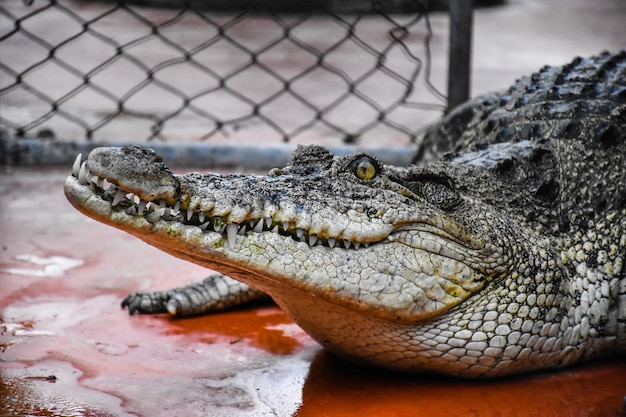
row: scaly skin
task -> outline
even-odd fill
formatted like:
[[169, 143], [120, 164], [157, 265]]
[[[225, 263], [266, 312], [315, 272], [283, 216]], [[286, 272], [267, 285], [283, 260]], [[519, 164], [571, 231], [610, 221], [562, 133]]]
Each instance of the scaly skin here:
[[[228, 307], [264, 292], [270, 295], [303, 329], [329, 350], [347, 358], [406, 372], [429, 371], [469, 377], [492, 377], [540, 369], [560, 367], [598, 356], [626, 352], [626, 279], [623, 264], [626, 251], [626, 143], [623, 124], [617, 124], [618, 139], [599, 145], [585, 135], [568, 138], [555, 136], [489, 142], [477, 149], [467, 148], [427, 167], [387, 167], [364, 153], [338, 158], [319, 146], [298, 147], [289, 166], [271, 171], [267, 176], [172, 174], [153, 151], [136, 147], [94, 149], [85, 163], [77, 162], [65, 185], [65, 194], [75, 207], [90, 217], [128, 232], [173, 255], [226, 274], [247, 286], [228, 278], [213, 277], [191, 290], [182, 289], [154, 294], [132, 294], [125, 302], [132, 311], [191, 314]], [[612, 113], [597, 117], [593, 123], [616, 123]], [[606, 100], [604, 89], [588, 100]], [[624, 102], [609, 97], [616, 112]], [[624, 75], [624, 59], [616, 67]]]

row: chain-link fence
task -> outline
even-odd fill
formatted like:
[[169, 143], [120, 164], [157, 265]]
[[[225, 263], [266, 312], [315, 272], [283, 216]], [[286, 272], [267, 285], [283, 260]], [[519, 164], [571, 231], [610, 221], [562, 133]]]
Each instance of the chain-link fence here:
[[197, 2], [168, 0], [130, 1], [13, 0], [0, 2], [0, 126], [6, 133], [16, 138], [55, 137], [60, 140], [86, 140], [95, 142], [160, 140], [165, 141], [235, 140], [246, 143], [280, 141], [366, 143], [411, 143], [427, 123], [440, 115], [446, 100], [433, 86], [430, 77], [430, 42], [433, 34], [424, 0], [304, 2], [271, 1], [237, 2], [238, 10], [215, 10], [230, 2]]

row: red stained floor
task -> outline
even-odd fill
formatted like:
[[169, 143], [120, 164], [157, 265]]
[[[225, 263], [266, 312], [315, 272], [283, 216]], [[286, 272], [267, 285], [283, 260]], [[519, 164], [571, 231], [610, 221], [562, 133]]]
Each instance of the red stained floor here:
[[622, 400], [626, 394], [626, 362], [618, 357], [559, 371], [488, 381], [466, 381], [443, 377], [403, 375], [352, 365], [327, 354], [270, 302], [216, 315], [183, 320], [141, 316], [131, 317], [118, 306], [122, 298], [131, 291], [166, 288], [204, 277], [207, 273], [199, 267], [176, 260], [130, 236], [90, 220], [76, 212], [63, 198], [62, 183], [67, 170], [16, 170], [10, 174], [0, 174], [0, 394], [0, 416], [318, 416], [625, 416]]

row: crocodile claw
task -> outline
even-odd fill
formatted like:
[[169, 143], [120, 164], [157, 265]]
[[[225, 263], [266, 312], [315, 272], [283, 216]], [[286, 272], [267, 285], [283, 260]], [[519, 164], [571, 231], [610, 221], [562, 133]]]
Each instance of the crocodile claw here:
[[128, 308], [129, 313], [131, 316], [137, 313], [142, 314], [162, 314], [168, 312], [166, 305], [170, 297], [169, 292], [165, 292], [145, 293], [137, 292], [129, 295], [122, 301], [121, 306], [123, 308]]

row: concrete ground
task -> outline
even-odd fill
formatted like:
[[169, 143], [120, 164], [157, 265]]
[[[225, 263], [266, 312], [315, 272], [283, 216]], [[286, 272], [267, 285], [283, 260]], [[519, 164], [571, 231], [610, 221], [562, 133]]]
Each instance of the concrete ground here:
[[17, 169], [11, 174], [0, 177], [0, 210], [2, 214], [0, 263], [0, 416], [15, 416], [168, 417], [307, 416], [474, 416], [622, 416], [622, 399], [626, 393], [626, 362], [619, 358], [598, 361], [562, 370], [507, 378], [494, 381], [467, 381], [435, 376], [409, 376], [351, 365], [328, 354], [273, 304], [267, 303], [200, 318], [172, 320], [162, 316], [130, 316], [120, 308], [120, 301], [130, 292], [174, 287], [206, 276], [208, 271], [169, 256], [124, 233], [98, 223], [76, 212], [63, 197], [62, 185], [68, 170], [55, 168]]
[[[622, 400], [626, 391], [626, 364], [622, 358], [601, 360], [555, 372], [547, 372], [492, 381], [467, 381], [431, 376], [408, 376], [352, 366], [326, 353], [273, 304], [262, 304], [217, 315], [185, 320], [171, 320], [165, 317], [129, 317], [118, 305], [127, 293], [140, 290], [164, 289], [204, 277], [208, 271], [170, 257], [129, 236], [79, 215], [65, 200], [61, 185], [70, 168], [43, 167], [15, 167], [0, 174], [0, 393], [0, 416], [345, 416], [624, 416]], [[475, 12], [474, 94], [506, 86], [519, 76], [533, 71], [545, 64], [561, 64], [576, 55], [590, 55], [604, 49], [615, 50], [626, 48], [626, 3], [621, 0], [512, 0], [505, 6]], [[445, 56], [440, 53], [433, 60], [443, 67]], [[444, 17], [436, 17], [445, 26]]]

